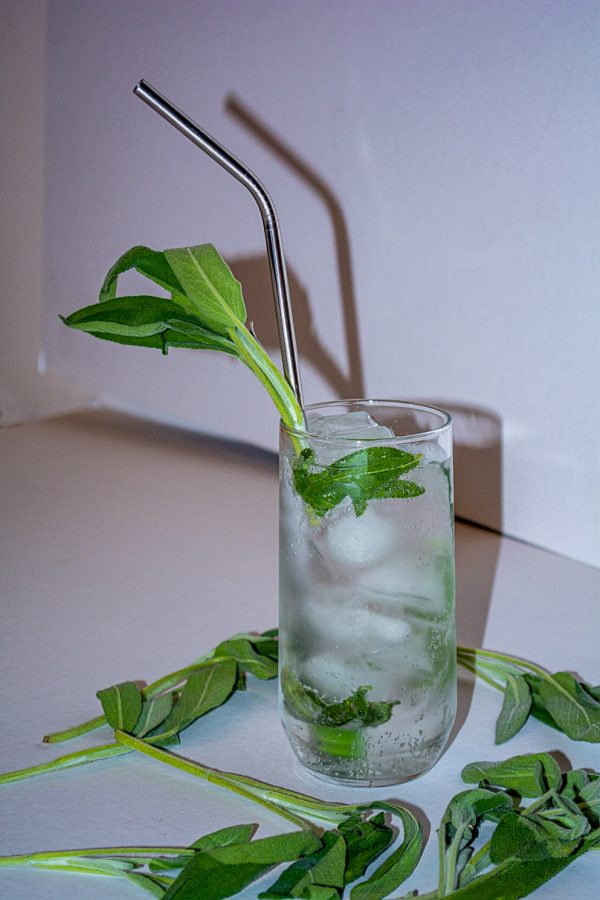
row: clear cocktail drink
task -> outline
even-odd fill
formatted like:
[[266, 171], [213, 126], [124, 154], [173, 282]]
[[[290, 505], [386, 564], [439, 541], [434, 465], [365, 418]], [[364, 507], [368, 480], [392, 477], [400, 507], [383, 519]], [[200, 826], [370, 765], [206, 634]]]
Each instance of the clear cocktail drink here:
[[282, 720], [292, 746], [302, 764], [319, 776], [361, 785], [393, 783], [430, 769], [441, 754], [456, 714], [454, 571], [451, 428], [450, 417], [441, 411], [412, 404], [372, 401], [351, 401], [308, 408], [306, 432], [282, 429], [281, 445], [280, 580], [280, 692]]

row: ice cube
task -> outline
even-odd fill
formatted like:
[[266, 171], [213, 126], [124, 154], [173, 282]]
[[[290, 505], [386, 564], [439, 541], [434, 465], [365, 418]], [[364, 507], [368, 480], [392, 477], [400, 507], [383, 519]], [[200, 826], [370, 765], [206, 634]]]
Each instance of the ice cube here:
[[307, 419], [308, 428], [310, 432], [322, 438], [333, 438], [338, 437], [354, 439], [374, 439], [394, 437], [393, 433], [388, 427], [377, 424], [366, 411], [355, 411], [337, 415], [325, 416], [318, 413], [309, 413]]
[[398, 597], [395, 603], [381, 603], [379, 598], [366, 598], [363, 593], [353, 593], [339, 586], [304, 599], [304, 621], [314, 639], [318, 640], [321, 646], [327, 646], [348, 655], [366, 656], [385, 646], [394, 645], [414, 639], [417, 630], [424, 631], [420, 622], [413, 622], [403, 614], [403, 605]]
[[324, 446], [319, 440], [315, 442], [315, 455], [318, 463], [322, 465], [328, 465], [355, 449], [352, 445], [345, 449], [343, 445], [343, 441], [362, 440], [377, 440], [395, 438], [392, 430], [375, 422], [366, 411], [355, 411], [342, 414], [327, 416], [323, 416], [317, 413], [309, 413], [307, 417], [308, 430], [318, 438], [329, 441], [340, 437], [340, 442], [329, 446]]
[[302, 681], [316, 689], [323, 697], [343, 699], [359, 687], [357, 669], [352, 663], [348, 664], [341, 658], [330, 653], [325, 653], [313, 656], [304, 662], [301, 672]]
[[320, 558], [333, 568], [352, 569], [375, 566], [395, 551], [398, 542], [396, 522], [382, 517], [376, 503], [369, 503], [363, 514], [357, 517], [353, 508], [349, 502], [326, 518], [320, 529], [314, 531], [313, 545]]
[[421, 465], [425, 465], [429, 463], [437, 463], [444, 462], [447, 458], [447, 454], [439, 444], [434, 441], [414, 441], [405, 445], [403, 449], [414, 454], [421, 454], [422, 458]]

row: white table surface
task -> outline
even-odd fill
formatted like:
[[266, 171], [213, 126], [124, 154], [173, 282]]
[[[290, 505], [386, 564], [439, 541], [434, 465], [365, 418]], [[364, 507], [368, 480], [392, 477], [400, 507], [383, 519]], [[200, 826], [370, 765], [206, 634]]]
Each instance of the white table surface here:
[[[272, 628], [277, 620], [277, 469], [273, 455], [100, 410], [4, 430], [0, 435], [1, 570], [0, 767], [2, 771], [46, 761], [65, 752], [111, 739], [108, 729], [61, 745], [42, 745], [41, 736], [98, 714], [95, 690], [126, 679], [152, 680], [187, 663], [236, 631]], [[240, 822], [260, 822], [259, 837], [289, 829], [285, 821], [237, 796], [133, 754], [0, 788], [1, 828], [0, 853], [125, 844], [188, 844], [209, 830]], [[553, 669], [573, 669], [593, 683], [600, 683], [600, 571], [462, 523], [457, 528], [459, 642], [523, 655]], [[573, 765], [600, 768], [600, 746], [574, 742], [533, 720], [508, 744], [496, 748], [492, 739], [501, 696], [489, 687], [462, 682], [459, 724], [444, 757], [430, 773], [409, 784], [377, 790], [334, 788], [300, 772], [278, 722], [275, 682], [259, 683], [249, 678], [250, 688], [185, 732], [180, 752], [191, 758], [327, 798], [351, 801], [394, 797], [417, 809], [434, 830], [449, 798], [464, 787], [458, 775], [465, 762], [543, 750], [561, 751]], [[129, 898], [145, 895], [127, 883], [92, 877], [5, 868], [0, 874], [0, 896], [19, 900]], [[600, 896], [600, 853], [586, 856], [534, 894], [547, 900], [582, 900]], [[400, 891], [433, 889], [437, 879], [434, 833], [416, 874]], [[247, 889], [243, 898], [254, 898], [259, 889]]]

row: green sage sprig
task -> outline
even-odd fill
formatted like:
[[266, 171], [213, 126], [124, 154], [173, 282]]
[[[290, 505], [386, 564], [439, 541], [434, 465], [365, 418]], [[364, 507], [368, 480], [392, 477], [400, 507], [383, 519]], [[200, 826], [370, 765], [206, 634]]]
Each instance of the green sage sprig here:
[[531, 715], [548, 725], [565, 733], [570, 739], [594, 743], [600, 742], [600, 685], [595, 687], [567, 672], [549, 673], [538, 665], [517, 657], [485, 650], [457, 647], [457, 660], [461, 665], [504, 693], [503, 705], [496, 726], [496, 743], [501, 744], [517, 734]]
[[[296, 491], [305, 501], [312, 517], [320, 517], [336, 506], [346, 497], [350, 498], [357, 516], [362, 515], [369, 499], [413, 498], [425, 492], [422, 486], [401, 476], [419, 465], [420, 455], [385, 446], [365, 447], [325, 467], [315, 466], [314, 455], [303, 437], [304, 416], [291, 388], [253, 333], [246, 326], [247, 313], [240, 284], [213, 245], [203, 244], [159, 251], [143, 246], [133, 247], [121, 256], [107, 273], [99, 293], [99, 302], [82, 308], [61, 319], [68, 327], [89, 333], [97, 338], [134, 346], [159, 349], [166, 355], [170, 348], [211, 350], [225, 353], [238, 359], [250, 369], [269, 393], [283, 422], [290, 430], [290, 438], [297, 452], [294, 479]], [[149, 294], [117, 296], [119, 275], [133, 269], [167, 292], [168, 298]]]
[[[171, 347], [212, 350], [226, 353], [240, 360], [252, 371], [269, 393], [284, 423], [291, 428], [301, 428], [304, 422], [303, 413], [289, 385], [246, 325], [246, 310], [240, 285], [221, 256], [211, 243], [158, 251], [142, 246], [133, 247], [121, 256], [107, 273], [99, 294], [99, 302], [82, 308], [61, 320], [68, 326], [88, 333], [98, 338], [128, 345], [159, 349], [166, 355]], [[149, 295], [117, 296], [118, 277], [132, 268], [168, 292], [168, 298]]]
[[[186, 667], [166, 675], [144, 688], [140, 688], [137, 682], [127, 681], [96, 692], [105, 713], [66, 730], [47, 735], [43, 741], [51, 743], [72, 739], [108, 724], [114, 729], [122, 730], [161, 746], [178, 742], [180, 733], [201, 717], [225, 703], [236, 691], [245, 689], [247, 672], [260, 679], [271, 679], [277, 677], [277, 631], [270, 630], [260, 635], [238, 634], [220, 644], [207, 654]], [[0, 784], [22, 780], [27, 778], [81, 765], [130, 752], [128, 748], [117, 741], [68, 754], [51, 761], [0, 775]]]
[[463, 768], [462, 777], [466, 783], [479, 783], [478, 787], [458, 794], [449, 803], [438, 830], [440, 868], [437, 891], [422, 896], [431, 900], [451, 895], [458, 900], [515, 900], [528, 895], [588, 850], [600, 848], [600, 774], [579, 769], [563, 774], [553, 757], [546, 753], [516, 756], [501, 762], [475, 762]]
[[[293, 810], [304, 818], [304, 828], [269, 838], [254, 839], [256, 825], [235, 825], [204, 836], [190, 845], [179, 847], [117, 847], [35, 853], [0, 858], [0, 868], [19, 865], [124, 879], [162, 900], [220, 900], [234, 895], [284, 862], [292, 863], [258, 896], [263, 900], [280, 900], [297, 897], [311, 900], [339, 900], [348, 885], [350, 900], [384, 900], [414, 872], [423, 848], [423, 830], [413, 815], [401, 806], [384, 802], [356, 805], [331, 803], [231, 773], [219, 773], [244, 785], [244, 794], [264, 806], [266, 794], [272, 799], [268, 806], [283, 815]], [[458, 793], [449, 802], [438, 829], [439, 864], [438, 887], [426, 894], [414, 892], [406, 896], [434, 900], [451, 897], [461, 900], [515, 900], [525, 897], [588, 851], [600, 849], [600, 774], [579, 768], [562, 773], [553, 757], [544, 752], [513, 757], [500, 762], [474, 762], [462, 769], [463, 780], [478, 786]], [[383, 814], [400, 817], [403, 838], [386, 858], [394, 834]], [[211, 770], [189, 761], [187, 771], [204, 778]], [[147, 745], [141, 752], [171, 756], [170, 752]], [[146, 742], [130, 737], [137, 750]], [[314, 820], [323, 821], [331, 827], [323, 831]]]
[[[116, 847], [34, 853], [0, 858], [0, 868], [24, 865], [48, 870], [125, 879], [151, 895], [166, 900], [218, 900], [233, 896], [277, 866], [287, 862], [292, 862], [259, 897], [275, 900], [293, 897], [307, 897], [316, 900], [339, 900], [346, 885], [354, 884], [390, 846], [395, 832], [385, 821], [384, 811], [368, 818], [349, 807], [337, 826], [318, 835], [313, 830], [298, 830], [260, 839], [253, 839], [256, 825], [235, 825], [206, 835], [186, 847]], [[401, 861], [383, 862], [367, 880], [351, 888], [350, 897], [379, 899], [384, 897], [410, 875], [419, 857], [405, 849], [405, 837], [390, 859], [400, 853]]]

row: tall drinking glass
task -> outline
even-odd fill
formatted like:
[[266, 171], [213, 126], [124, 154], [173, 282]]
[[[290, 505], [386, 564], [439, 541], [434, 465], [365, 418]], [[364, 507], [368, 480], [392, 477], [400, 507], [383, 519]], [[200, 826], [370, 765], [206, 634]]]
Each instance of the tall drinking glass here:
[[369, 786], [395, 783], [428, 770], [441, 755], [456, 713], [455, 595], [451, 420], [449, 414], [431, 407], [396, 401], [353, 400], [309, 406], [306, 411], [307, 425], [304, 431], [281, 427], [280, 462], [280, 709], [286, 734], [300, 762], [318, 776], [348, 784]]

